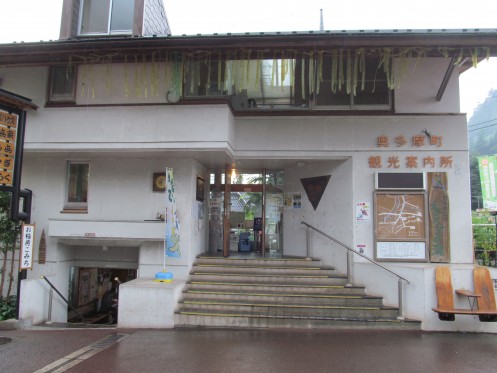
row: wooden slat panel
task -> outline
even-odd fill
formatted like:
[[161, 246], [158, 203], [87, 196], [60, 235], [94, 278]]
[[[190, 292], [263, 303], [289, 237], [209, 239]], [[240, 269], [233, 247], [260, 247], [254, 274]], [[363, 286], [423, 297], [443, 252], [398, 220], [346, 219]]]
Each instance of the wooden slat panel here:
[[438, 303], [438, 308], [446, 310], [453, 310], [454, 308], [453, 289], [451, 279], [451, 273], [449, 268], [440, 266], [435, 268], [436, 276], [436, 287]]
[[474, 270], [474, 281], [475, 293], [482, 295], [477, 299], [479, 311], [497, 311], [496, 306], [495, 294], [490, 274], [488, 269], [484, 267], [476, 267]]

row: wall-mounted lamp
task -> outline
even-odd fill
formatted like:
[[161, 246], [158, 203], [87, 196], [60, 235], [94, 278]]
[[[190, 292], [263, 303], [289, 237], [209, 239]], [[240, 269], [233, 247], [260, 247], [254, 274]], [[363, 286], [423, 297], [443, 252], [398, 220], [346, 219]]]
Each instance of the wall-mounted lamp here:
[[424, 135], [426, 135], [428, 139], [431, 139], [431, 134], [426, 128], [421, 131]]

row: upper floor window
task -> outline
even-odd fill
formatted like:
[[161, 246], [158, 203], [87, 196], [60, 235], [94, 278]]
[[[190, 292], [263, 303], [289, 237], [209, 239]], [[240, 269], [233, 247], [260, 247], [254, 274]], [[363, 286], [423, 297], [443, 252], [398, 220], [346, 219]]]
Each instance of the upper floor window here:
[[69, 162], [67, 172], [66, 199], [64, 209], [71, 209], [86, 210], [88, 202], [88, 193], [89, 171], [89, 163], [83, 162]]
[[183, 93], [184, 97], [229, 96], [231, 105], [234, 111], [258, 110], [390, 110], [392, 106], [392, 92], [385, 69], [379, 56], [375, 58], [358, 53], [348, 53], [344, 55], [338, 53], [301, 58], [247, 59], [220, 60], [209, 56], [205, 58], [189, 59], [184, 63], [185, 71]]
[[80, 15], [80, 22], [79, 35], [108, 34], [131, 34], [133, 28], [134, 6], [134, 0], [82, 0], [82, 5]]
[[320, 71], [315, 98], [314, 106], [319, 109], [348, 110], [387, 110], [391, 108], [391, 91], [388, 87], [387, 75], [382, 66], [379, 58], [374, 58], [354, 59], [347, 68], [339, 66], [340, 62], [330, 56], [324, 56], [322, 62], [322, 67]]
[[64, 65], [62, 66], [54, 66], [50, 67], [49, 83], [48, 90], [48, 103], [72, 103], [75, 101], [76, 81], [76, 67]]

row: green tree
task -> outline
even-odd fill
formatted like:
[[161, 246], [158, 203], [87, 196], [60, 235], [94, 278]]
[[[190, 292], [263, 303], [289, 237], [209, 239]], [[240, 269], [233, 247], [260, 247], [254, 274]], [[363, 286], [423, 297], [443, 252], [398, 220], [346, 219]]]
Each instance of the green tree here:
[[[14, 280], [14, 266], [15, 252], [19, 245], [20, 230], [21, 226], [18, 222], [14, 222], [9, 219], [9, 211], [11, 195], [6, 192], [0, 192], [0, 249], [2, 256], [2, 265], [0, 271], [0, 298], [3, 298], [3, 290], [6, 278], [8, 278], [9, 284], [8, 290], [6, 295], [7, 299], [11, 294], [12, 284]], [[10, 271], [7, 274], [7, 263], [10, 255], [11, 259]]]
[[468, 122], [468, 135], [470, 154], [470, 169], [471, 185], [472, 209], [475, 210], [482, 207], [481, 198], [481, 190], [480, 179], [477, 156], [483, 156], [497, 154], [497, 90], [491, 90], [484, 102], [477, 107]]

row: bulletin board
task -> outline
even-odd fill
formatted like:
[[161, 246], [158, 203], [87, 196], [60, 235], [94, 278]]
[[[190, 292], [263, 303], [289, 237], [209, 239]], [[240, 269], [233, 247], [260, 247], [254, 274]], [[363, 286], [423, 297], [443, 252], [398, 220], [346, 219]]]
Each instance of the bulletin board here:
[[427, 249], [428, 230], [427, 225], [428, 221], [426, 211], [427, 211], [426, 196], [425, 192], [408, 192], [404, 191], [400, 192], [384, 192], [376, 191], [374, 195], [375, 239], [375, 259], [379, 261], [422, 261], [424, 262], [428, 260]]

